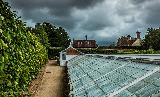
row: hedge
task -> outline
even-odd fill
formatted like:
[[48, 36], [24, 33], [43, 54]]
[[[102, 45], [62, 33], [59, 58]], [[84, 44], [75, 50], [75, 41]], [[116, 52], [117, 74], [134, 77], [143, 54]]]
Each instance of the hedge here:
[[27, 31], [25, 24], [19, 19], [17, 17], [14, 13], [10, 11], [10, 6], [9, 8], [8, 3], [5, 3], [1, 0], [0, 1], [0, 50], [0, 97], [18, 97], [28, 93], [28, 84], [29, 86], [31, 80], [35, 78], [43, 64], [45, 64], [45, 63], [47, 59], [47, 52], [46, 47], [44, 47], [39, 41], [41, 40], [34, 35]]
[[117, 54], [117, 50], [103, 49], [89, 48], [80, 48], [82, 49], [78, 48], [80, 49], [76, 49], [86, 54]]

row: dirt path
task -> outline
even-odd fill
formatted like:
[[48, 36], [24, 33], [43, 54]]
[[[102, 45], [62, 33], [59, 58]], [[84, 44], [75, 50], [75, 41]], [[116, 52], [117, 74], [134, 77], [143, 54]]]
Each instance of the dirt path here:
[[63, 97], [63, 83], [64, 71], [64, 67], [56, 66], [54, 63], [54, 61], [49, 61], [49, 64], [47, 64], [44, 75], [43, 76], [42, 82], [36, 93], [33, 97]]

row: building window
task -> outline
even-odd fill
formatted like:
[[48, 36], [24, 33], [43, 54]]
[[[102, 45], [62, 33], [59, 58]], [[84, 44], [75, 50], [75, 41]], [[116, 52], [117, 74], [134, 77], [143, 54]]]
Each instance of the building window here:
[[90, 44], [89, 40], [88, 43], [87, 41], [88, 45]]
[[66, 60], [66, 54], [63, 53], [62, 56], [62, 60]]

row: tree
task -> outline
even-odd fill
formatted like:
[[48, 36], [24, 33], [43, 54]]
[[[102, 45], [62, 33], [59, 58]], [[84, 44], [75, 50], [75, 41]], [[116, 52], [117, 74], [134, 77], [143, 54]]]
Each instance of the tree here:
[[69, 46], [67, 45], [69, 45], [71, 40], [70, 39], [67, 32], [61, 27], [60, 27], [56, 29], [58, 41], [58, 45], [61, 47], [65, 47], [65, 48]]
[[160, 50], [160, 44], [159, 46], [160, 40], [160, 28], [155, 29], [151, 28], [148, 28], [147, 33], [147, 35], [145, 35], [144, 44], [147, 46], [145, 47], [152, 48], [155, 50]]
[[49, 42], [47, 32], [46, 34], [45, 30], [41, 24], [42, 23], [36, 23], [35, 28], [29, 27], [28, 26], [28, 31], [29, 31], [34, 34], [39, 38], [41, 43], [47, 48], [49, 48]]
[[61, 47], [65, 48], [68, 47], [69, 44], [71, 40], [70, 39], [67, 32], [61, 27], [57, 27], [52, 25], [52, 24], [46, 22], [45, 21], [42, 25], [44, 29], [48, 36], [49, 42], [51, 47]]

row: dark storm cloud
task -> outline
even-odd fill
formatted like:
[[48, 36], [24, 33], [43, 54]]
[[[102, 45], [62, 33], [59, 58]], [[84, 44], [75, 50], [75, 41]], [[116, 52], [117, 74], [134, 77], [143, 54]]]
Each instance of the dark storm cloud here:
[[[86, 23], [86, 24], [82, 25], [82, 28], [90, 31], [94, 31], [94, 30], [100, 30], [104, 28], [107, 26], [107, 24], [101, 23], [99, 22], [94, 23], [94, 22]], [[91, 23], [91, 24], [90, 24]]]
[[103, 1], [104, 0], [14, 0], [9, 2], [12, 2], [13, 6], [18, 9], [22, 9], [24, 12], [29, 10], [31, 11], [35, 9], [48, 8], [50, 12], [50, 14], [53, 14], [57, 16], [62, 16], [69, 15], [72, 8], [74, 8], [74, 7], [79, 9], [83, 9], [94, 6], [96, 4]]
[[143, 18], [146, 24], [154, 26], [160, 26], [160, 1], [158, 0], [154, 0], [148, 4], [145, 8], [145, 13], [143, 14]]
[[124, 22], [127, 23], [131, 23], [135, 22], [135, 17], [133, 16], [129, 17], [128, 17], [124, 19]]
[[150, 0], [132, 0], [130, 1], [134, 4], [141, 4], [148, 1], [152, 1]]
[[160, 0], [8, 0], [11, 5], [12, 9], [18, 11], [19, 15], [22, 16], [22, 19], [29, 22], [28, 25], [32, 24], [33, 25], [38, 22], [44, 22], [44, 21], [52, 23], [56, 25], [64, 27], [68, 32], [69, 30], [69, 35], [73, 38], [82, 39], [87, 33], [88, 37], [88, 38], [95, 39], [98, 41], [107, 41], [111, 40], [114, 41], [119, 37], [123, 35], [130, 34], [134, 36], [137, 30], [142, 31], [143, 36], [145, 32], [148, 27], [159, 27], [160, 25], [160, 12], [159, 14], [160, 8]]
[[51, 23], [56, 23], [58, 25], [63, 26], [68, 29], [73, 29], [73, 28], [76, 24], [78, 20], [74, 18], [71, 14], [74, 8], [78, 9], [82, 9], [82, 10], [87, 8], [92, 7], [97, 4], [105, 0], [12, 0], [8, 0], [11, 4], [12, 7], [17, 10], [21, 10], [21, 13], [24, 20], [32, 20], [34, 22], [40, 22], [47, 21], [51, 21]]
[[103, 14], [99, 13], [100, 14], [95, 13], [93, 14], [91, 14], [87, 20], [81, 25], [81, 28], [86, 30], [91, 31], [101, 30], [105, 28], [105, 27], [109, 27], [114, 25], [112, 21], [108, 18], [106, 18], [107, 16]]
[[53, 21], [56, 23], [56, 24], [66, 28], [66, 29], [70, 30], [70, 29], [75, 27], [77, 25], [75, 24], [79, 22], [79, 20], [73, 17], [69, 17], [67, 18], [58, 18]]

